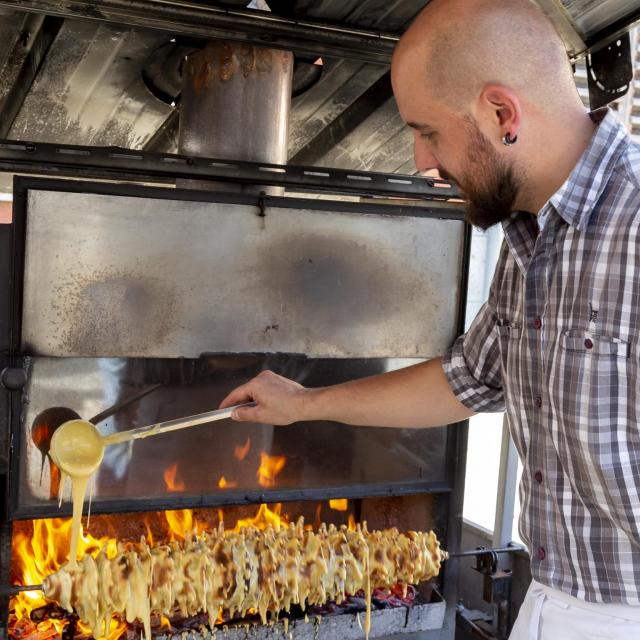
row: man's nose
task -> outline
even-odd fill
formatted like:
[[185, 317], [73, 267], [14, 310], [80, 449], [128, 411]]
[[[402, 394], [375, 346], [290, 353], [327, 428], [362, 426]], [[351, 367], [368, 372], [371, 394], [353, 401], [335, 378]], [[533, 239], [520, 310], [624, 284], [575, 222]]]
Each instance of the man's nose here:
[[414, 160], [417, 170], [422, 173], [434, 169], [439, 169], [439, 165], [437, 160], [434, 155], [430, 150], [427, 144], [418, 137], [416, 137], [414, 141]]

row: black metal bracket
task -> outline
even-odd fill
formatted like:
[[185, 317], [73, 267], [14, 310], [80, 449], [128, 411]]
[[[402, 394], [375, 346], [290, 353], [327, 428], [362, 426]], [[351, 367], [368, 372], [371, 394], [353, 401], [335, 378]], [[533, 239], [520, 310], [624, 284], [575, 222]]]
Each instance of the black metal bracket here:
[[498, 550], [478, 548], [475, 570], [483, 576], [483, 599], [488, 603], [496, 605], [497, 609], [496, 624], [497, 638], [503, 639], [508, 637], [510, 629], [510, 617], [509, 613], [511, 596], [511, 583], [512, 573], [510, 569], [498, 569]]
[[170, 183], [179, 178], [281, 186], [292, 189], [363, 196], [398, 197], [443, 201], [461, 198], [458, 190], [452, 185], [442, 180], [417, 176], [345, 170], [333, 168], [282, 165], [171, 154], [159, 154], [116, 147], [96, 147], [0, 140], [0, 171], [15, 173], [48, 174], [90, 178]]
[[633, 66], [631, 57], [630, 34], [626, 33], [600, 49], [591, 53], [586, 59], [590, 105], [592, 109], [597, 109], [623, 96], [628, 92], [633, 76]]

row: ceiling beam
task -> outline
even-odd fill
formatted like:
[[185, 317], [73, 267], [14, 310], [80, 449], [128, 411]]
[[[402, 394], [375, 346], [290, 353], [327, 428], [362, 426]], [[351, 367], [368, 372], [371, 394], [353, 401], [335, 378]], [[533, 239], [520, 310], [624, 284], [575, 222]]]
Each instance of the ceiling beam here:
[[326, 22], [278, 16], [264, 11], [226, 8], [181, 0], [15, 0], [0, 0], [0, 7], [77, 19], [83, 19], [164, 32], [172, 36], [188, 36], [205, 40], [218, 39], [246, 42], [284, 49], [307, 55], [336, 57], [389, 65], [392, 52], [399, 38], [399, 34], [364, 29]]

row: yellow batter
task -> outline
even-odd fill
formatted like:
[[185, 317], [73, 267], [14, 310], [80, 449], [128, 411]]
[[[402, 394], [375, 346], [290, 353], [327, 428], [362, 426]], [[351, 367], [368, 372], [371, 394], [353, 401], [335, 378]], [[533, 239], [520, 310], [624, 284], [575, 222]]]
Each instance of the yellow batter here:
[[103, 438], [92, 423], [79, 419], [64, 422], [54, 433], [51, 440], [50, 455], [61, 471], [60, 494], [61, 498], [68, 477], [71, 482], [73, 510], [70, 555], [70, 564], [75, 565], [77, 561], [77, 552], [83, 504], [89, 480], [101, 463], [104, 453], [104, 445]]

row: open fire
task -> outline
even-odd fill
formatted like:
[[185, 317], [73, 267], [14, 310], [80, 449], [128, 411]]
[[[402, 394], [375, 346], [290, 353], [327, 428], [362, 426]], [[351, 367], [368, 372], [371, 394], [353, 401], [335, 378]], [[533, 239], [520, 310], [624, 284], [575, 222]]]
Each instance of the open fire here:
[[[81, 532], [79, 546], [80, 555], [88, 554], [95, 558], [103, 548], [108, 559], [115, 557], [118, 551], [118, 542], [131, 546], [143, 535], [149, 545], [159, 542], [183, 541], [190, 535], [215, 530], [223, 521], [227, 531], [237, 532], [242, 528], [252, 527], [263, 530], [269, 526], [277, 528], [288, 525], [291, 519], [282, 509], [281, 503], [270, 506], [262, 503], [253, 516], [239, 517], [236, 508], [234, 528], [222, 509], [201, 511], [197, 513], [190, 509], [150, 513], [131, 518], [125, 515], [107, 516], [94, 516], [91, 523], [94, 534]], [[16, 523], [13, 541], [12, 583], [19, 585], [41, 584], [46, 577], [56, 572], [68, 559], [71, 519], [55, 518]], [[11, 636], [23, 640], [44, 640], [60, 636], [66, 628], [69, 636], [70, 617], [57, 607], [53, 607], [40, 591], [21, 592], [11, 600], [9, 626]], [[270, 456], [261, 451], [261, 463], [256, 475], [263, 486], [273, 486], [277, 476], [287, 463], [284, 456]], [[177, 463], [165, 469], [164, 477], [167, 489], [177, 492], [185, 491]], [[115, 617], [110, 624], [107, 640], [117, 640], [126, 634], [131, 625]], [[73, 620], [73, 629], [76, 635], [91, 637], [90, 627], [78, 620]], [[154, 621], [155, 630], [172, 630], [171, 622], [163, 615]], [[327, 505], [331, 509], [345, 512], [349, 501], [343, 499], [333, 500]], [[315, 522], [304, 527], [309, 530], [319, 526], [322, 507], [320, 502], [315, 509]], [[244, 458], [250, 446], [248, 442], [235, 453], [238, 459]], [[219, 488], [232, 488], [235, 483], [223, 477], [219, 481]], [[356, 526], [353, 514], [348, 515], [349, 530], [354, 531]], [[137, 523], [142, 529], [133, 526], [133, 522]], [[218, 621], [223, 621], [220, 613]]]
[[[141, 514], [119, 514], [93, 517], [91, 521], [92, 534], [81, 532], [79, 546], [80, 556], [98, 557], [102, 548], [104, 557], [115, 562], [127, 551], [167, 544], [190, 545], [195, 536], [214, 535], [222, 523], [228, 535], [252, 530], [267, 531], [283, 531], [302, 514], [306, 515], [306, 523], [297, 525], [299, 532], [326, 531], [322, 522], [327, 519], [351, 532], [361, 532], [357, 525], [348, 500], [339, 498], [313, 505], [307, 503], [292, 516], [283, 512], [281, 504], [252, 507], [230, 507], [226, 509], [190, 509]], [[71, 518], [15, 522], [13, 540], [12, 583], [18, 585], [40, 584], [50, 576], [65, 570], [64, 566], [68, 559]], [[47, 640], [55, 636], [68, 640], [92, 637], [92, 628], [66, 609], [46, 599], [41, 591], [21, 592], [10, 601], [9, 636], [19, 640]], [[150, 621], [152, 635], [181, 632], [197, 628], [207, 622], [207, 614], [193, 615], [195, 609], [189, 614], [153, 614]], [[387, 587], [374, 589], [366, 599], [383, 608], [411, 605], [416, 593], [413, 587], [386, 582]], [[323, 615], [361, 610], [366, 595], [356, 587], [357, 594], [346, 592], [323, 605], [310, 606], [309, 613]], [[274, 486], [287, 461], [284, 456], [272, 456], [262, 450], [256, 476], [260, 485], [267, 487]], [[142, 630], [140, 622], [127, 623], [122, 615], [115, 614], [105, 635], [108, 640], [138, 637]], [[167, 489], [174, 492], [183, 492], [186, 487], [176, 462], [165, 469], [164, 478]], [[212, 616], [209, 608], [208, 620], [217, 625], [235, 617], [216, 604]], [[217, 484], [220, 489], [234, 488], [236, 481], [220, 476]], [[250, 440], [233, 453], [238, 460], [245, 458], [250, 448]]]
[[[38, 519], [27, 523], [21, 523], [14, 535], [13, 556], [13, 583], [22, 585], [39, 584], [49, 575], [53, 574], [67, 561], [71, 519]], [[193, 510], [178, 510], [146, 514], [141, 517], [147, 542], [152, 546], [156, 540], [170, 541], [183, 540], [190, 534], [215, 529], [220, 522], [225, 522], [226, 528], [235, 532], [250, 526], [263, 530], [269, 525], [278, 528], [289, 523], [290, 519], [286, 513], [282, 514], [282, 504], [277, 504], [271, 507], [262, 503], [253, 517], [237, 519], [232, 530], [225, 520], [225, 512], [220, 508], [205, 519], [199, 519]], [[46, 640], [60, 635], [69, 622], [68, 618], [59, 619], [47, 617], [38, 622], [32, 621], [32, 614], [47, 606], [48, 602], [39, 591], [19, 593], [10, 603], [10, 630], [13, 637], [25, 640]], [[89, 554], [94, 557], [105, 547], [107, 558], [116, 557], [118, 542], [116, 537], [107, 535], [97, 536], [83, 532], [80, 537], [79, 549], [81, 554]], [[97, 529], [118, 528], [116, 521], [124, 517], [95, 516], [92, 525]], [[107, 640], [116, 640], [125, 634], [128, 628], [127, 623], [113, 619]], [[89, 627], [78, 621], [77, 632], [86, 637], [92, 636]], [[167, 620], [159, 620], [159, 625], [171, 626]], [[349, 527], [355, 530], [355, 521], [351, 518]], [[132, 534], [125, 544], [135, 542]]]

